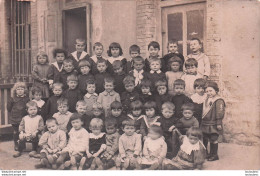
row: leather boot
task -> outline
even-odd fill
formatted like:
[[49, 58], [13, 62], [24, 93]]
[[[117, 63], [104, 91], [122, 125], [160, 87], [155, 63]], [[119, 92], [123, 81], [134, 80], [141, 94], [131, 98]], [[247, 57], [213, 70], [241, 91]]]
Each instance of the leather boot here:
[[208, 159], [208, 161], [212, 161], [219, 160], [218, 153], [218, 143], [215, 144], [211, 143], [212, 147], [212, 154]]

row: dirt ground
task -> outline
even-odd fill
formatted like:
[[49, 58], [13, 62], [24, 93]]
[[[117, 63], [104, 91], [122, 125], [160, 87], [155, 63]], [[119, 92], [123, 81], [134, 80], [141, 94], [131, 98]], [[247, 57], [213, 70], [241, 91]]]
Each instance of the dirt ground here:
[[[220, 160], [212, 162], [205, 162], [203, 166], [203, 170], [260, 170], [260, 146], [246, 146], [233, 144], [221, 143], [219, 146], [219, 154]], [[35, 170], [34, 165], [39, 163], [39, 159], [31, 158], [28, 156], [28, 152], [24, 152], [22, 156], [18, 158], [12, 158], [13, 150], [13, 143], [10, 141], [0, 142], [0, 170], [10, 170], [14, 169], [21, 170]]]

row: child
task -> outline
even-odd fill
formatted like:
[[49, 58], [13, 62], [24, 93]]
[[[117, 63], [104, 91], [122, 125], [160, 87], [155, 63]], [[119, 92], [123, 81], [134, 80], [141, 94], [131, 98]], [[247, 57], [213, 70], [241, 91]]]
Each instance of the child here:
[[54, 62], [51, 64], [49, 70], [48, 68], [48, 72], [47, 76], [48, 82], [51, 88], [52, 88], [52, 84], [55, 82], [59, 82], [60, 76], [61, 71], [62, 73], [63, 67], [63, 61], [67, 56], [67, 52], [65, 50], [61, 49], [54, 49], [53, 52], [53, 56], [56, 60], [56, 62]]
[[169, 62], [166, 63], [168, 63], [170, 67], [169, 71], [166, 72], [166, 77], [168, 84], [168, 93], [173, 96], [175, 94], [173, 84], [174, 86], [174, 81], [178, 79], [181, 79], [182, 74], [183, 76], [182, 68], [183, 63], [181, 59], [177, 56], [173, 56], [175, 57], [169, 59]]
[[12, 156], [15, 157], [15, 158], [21, 156], [23, 150], [25, 146], [25, 142], [28, 141], [32, 142], [32, 150], [29, 154], [30, 157], [35, 157], [37, 153], [38, 145], [39, 140], [38, 135], [40, 135], [44, 128], [44, 123], [42, 117], [39, 115], [37, 115], [37, 104], [33, 101], [28, 101], [30, 102], [26, 103], [26, 107], [28, 114], [29, 115], [24, 116], [21, 121], [19, 127], [19, 132], [18, 151]]
[[161, 165], [163, 160], [166, 156], [167, 150], [167, 145], [164, 140], [163, 136], [163, 132], [161, 127], [156, 125], [152, 125], [149, 130], [149, 137], [145, 140], [143, 148], [143, 156], [141, 162], [142, 165], [148, 167], [146, 166], [151, 166], [147, 169], [149, 170], [152, 170], [161, 169]]
[[83, 99], [83, 97], [80, 91], [77, 87], [78, 83], [78, 78], [74, 75], [69, 75], [67, 79], [68, 89], [63, 92], [62, 97], [66, 98], [70, 101], [68, 103], [69, 107], [69, 111], [73, 113], [74, 112], [76, 111], [75, 106], [78, 101]]
[[[57, 165], [60, 170], [64, 169], [65, 165], [64, 164], [64, 160], [70, 157], [69, 165], [71, 164], [72, 168], [71, 166], [72, 171], [77, 169], [77, 163], [79, 163], [85, 153], [85, 152], [89, 145], [89, 133], [82, 127], [83, 123], [79, 114], [75, 113], [71, 116], [70, 121], [72, 125], [72, 128], [69, 133], [69, 138], [67, 146], [61, 151], [60, 155], [57, 160]], [[79, 169], [80, 169], [84, 166], [80, 164]]]
[[41, 99], [42, 97], [42, 89], [39, 87], [32, 87], [31, 93], [32, 93], [33, 100], [32, 101], [36, 102], [36, 103], [38, 107], [38, 114], [41, 115], [42, 115], [42, 107], [43, 107], [45, 103], [46, 102]]
[[78, 75], [79, 86], [78, 84], [79, 89], [84, 96], [87, 92], [86, 89], [87, 85], [86, 87], [86, 82], [89, 80], [93, 80], [94, 78], [94, 77], [90, 72], [91, 66], [89, 62], [85, 60], [81, 60], [80, 62], [79, 60], [79, 64], [78, 67], [81, 74]]
[[198, 169], [202, 169], [202, 166], [205, 160], [205, 148], [201, 141], [202, 137], [202, 133], [200, 129], [197, 127], [191, 127], [187, 132], [186, 136], [181, 136], [180, 139], [182, 144], [178, 153], [176, 157], [174, 157], [171, 161], [170, 159], [166, 159], [164, 160], [162, 165], [162, 169], [169, 170], [187, 170]]
[[202, 42], [197, 38], [192, 38], [190, 42], [190, 48], [192, 52], [192, 54], [189, 54], [187, 57], [187, 59], [192, 58], [197, 59], [195, 60], [199, 63], [198, 64], [197, 70], [198, 74], [202, 75], [204, 79], [207, 79], [209, 77], [210, 73], [210, 62], [208, 57], [202, 52], [201, 53], [202, 46]]
[[114, 79], [111, 77], [106, 77], [104, 80], [104, 87], [105, 91], [99, 94], [97, 101], [98, 102], [101, 104], [103, 108], [105, 113], [105, 117], [109, 116], [108, 115], [108, 112], [110, 108], [111, 103], [114, 101], [119, 101], [120, 103], [120, 97], [118, 93], [114, 91]]
[[115, 80], [115, 91], [119, 93], [121, 95], [123, 91], [124, 93], [125, 89], [123, 82], [123, 78], [124, 79], [126, 75], [124, 71], [123, 70], [123, 66], [121, 61], [117, 60], [115, 61], [114, 61], [112, 65], [113, 65], [114, 74], [112, 76]]
[[189, 58], [191, 59], [186, 60], [185, 64], [186, 72], [181, 78], [182, 79], [185, 81], [186, 89], [185, 87], [185, 92], [188, 97], [189, 97], [193, 94], [195, 93], [194, 90], [194, 81], [199, 78], [203, 78], [201, 77], [203, 76], [198, 73], [197, 72], [198, 62], [193, 58]]
[[176, 94], [177, 95], [173, 96], [172, 101], [175, 106], [175, 115], [174, 115], [177, 120], [179, 120], [182, 116], [182, 112], [181, 108], [183, 104], [187, 103], [192, 102], [184, 93], [185, 89], [185, 83], [182, 79], [178, 79], [174, 81], [174, 90]]
[[127, 114], [127, 119], [130, 120], [134, 120], [135, 124], [136, 133], [140, 134], [140, 128], [142, 120], [142, 119], [144, 116], [142, 113], [143, 105], [141, 101], [140, 100], [136, 100], [136, 101], [131, 102], [130, 107], [130, 112], [131, 113]]
[[159, 54], [158, 54], [160, 50], [160, 46], [158, 42], [154, 41], [153, 41], [149, 43], [148, 48], [149, 56], [146, 60], [145, 58], [145, 71], [150, 72], [151, 68], [150, 67], [150, 63], [151, 59], [156, 59], [154, 58], [161, 60], [161, 68], [164, 73], [166, 70], [165, 64], [164, 60], [163, 60], [159, 58]]
[[94, 79], [95, 77], [96, 85], [96, 93], [99, 94], [104, 91], [104, 81], [105, 77], [109, 77], [111, 75], [106, 71], [108, 66], [108, 62], [106, 60], [102, 59], [101, 59], [97, 61], [97, 69], [99, 73], [95, 74]]
[[[89, 61], [91, 65], [91, 71], [93, 75], [95, 75], [99, 72], [97, 68], [97, 64], [98, 60], [107, 60], [103, 57], [102, 56], [103, 51], [103, 47], [102, 43], [98, 42], [96, 42], [93, 47], [94, 55], [92, 56], [91, 57]], [[107, 72], [111, 74], [113, 73], [113, 71], [112, 64], [108, 63], [108, 65]]]
[[109, 57], [107, 59], [110, 64], [114, 64], [112, 63], [117, 60], [121, 61], [123, 66], [123, 70], [126, 71], [126, 65], [127, 61], [125, 57], [124, 59], [123, 55], [122, 57], [123, 53], [122, 49], [119, 43], [114, 42], [110, 44], [107, 53]]
[[71, 116], [72, 116], [72, 113], [68, 111], [68, 99], [63, 98], [59, 98], [61, 99], [58, 99], [57, 103], [58, 111], [60, 112], [58, 112], [54, 114], [53, 113], [53, 118], [55, 118], [57, 122], [59, 129], [67, 133], [68, 132], [67, 127], [68, 124]]
[[186, 103], [182, 105], [182, 109], [183, 117], [177, 122], [176, 126], [179, 130], [182, 135], [185, 135], [189, 128], [192, 127], [199, 127], [199, 123], [195, 117], [193, 116], [194, 112], [194, 107], [193, 103]]
[[194, 93], [191, 97], [191, 99], [193, 102], [195, 110], [194, 111], [194, 117], [198, 119], [199, 124], [201, 124], [202, 116], [203, 107], [203, 103], [206, 99], [207, 98], [207, 94], [205, 94], [205, 87], [206, 81], [204, 79], [200, 78], [194, 81], [194, 85], [195, 95]]
[[73, 61], [70, 59], [65, 59], [63, 62], [63, 70], [60, 74], [60, 77], [58, 81], [59, 82], [63, 84], [64, 91], [65, 90], [68, 88], [67, 80], [68, 76], [72, 75], [77, 76], [77, 73], [75, 69], [74, 68]]
[[53, 118], [51, 118], [46, 121], [46, 124], [48, 131], [44, 133], [41, 137], [39, 141], [39, 145], [42, 149], [40, 153], [41, 155], [41, 163], [34, 166], [37, 168], [40, 168], [45, 167], [50, 168], [57, 169], [56, 161], [59, 156], [62, 149], [66, 146], [67, 142], [66, 135], [64, 131], [59, 129], [57, 120]]
[[105, 152], [101, 155], [102, 167], [101, 165], [100, 169], [108, 169], [114, 166], [115, 164], [115, 156], [117, 155], [118, 151], [118, 143], [120, 135], [119, 134], [117, 131], [117, 122], [115, 118], [111, 118], [109, 121], [105, 121], [106, 135], [106, 148]]
[[152, 126], [150, 125], [157, 124], [158, 124], [158, 119], [159, 121], [160, 116], [157, 116], [157, 106], [155, 102], [153, 101], [149, 101], [144, 104], [145, 115], [142, 119], [141, 125], [140, 128], [140, 133], [142, 134], [143, 140], [144, 141], [146, 140], [148, 133], [148, 129]]
[[26, 109], [26, 103], [30, 100], [28, 96], [28, 90], [26, 84], [23, 82], [16, 82], [11, 90], [11, 96], [7, 104], [7, 109], [9, 113], [8, 119], [10, 124], [12, 125], [13, 130], [14, 150], [16, 151], [18, 150], [19, 130], [19, 125], [23, 117], [27, 114]]
[[210, 142], [210, 152], [208, 156], [207, 155], [208, 161], [214, 161], [219, 159], [218, 154], [218, 137], [221, 133], [223, 129], [222, 120], [224, 118], [225, 110], [225, 103], [223, 99], [218, 95], [219, 89], [217, 83], [211, 81], [207, 83], [205, 87], [206, 87], [207, 98], [203, 104], [203, 113], [202, 118], [201, 127], [203, 134], [203, 143], [207, 149], [208, 141]]
[[42, 89], [42, 94], [43, 98], [49, 98], [49, 87], [47, 77], [49, 68], [50, 68], [48, 57], [46, 53], [42, 51], [38, 53], [36, 58], [37, 62], [36, 66], [35, 64], [32, 71], [32, 77], [34, 81], [33, 86], [40, 87], [38, 88]]
[[135, 89], [135, 82], [134, 77], [130, 76], [126, 76], [123, 81], [124, 86], [126, 91], [122, 93], [120, 99], [121, 97], [121, 101], [123, 106], [123, 111], [127, 113], [129, 112], [129, 107], [130, 103], [134, 101], [139, 99], [139, 95], [137, 91]]
[[162, 105], [165, 102], [171, 102], [172, 100], [172, 96], [167, 93], [167, 81], [165, 80], [159, 80], [155, 82], [155, 86], [158, 93], [159, 94], [155, 94], [155, 101], [157, 105], [157, 107], [160, 113]]
[[96, 169], [100, 170], [104, 168], [101, 167], [103, 166], [99, 164], [101, 163], [100, 157], [105, 150], [106, 148], [106, 134], [101, 132], [101, 131], [103, 127], [103, 122], [102, 120], [98, 118], [95, 118], [91, 120], [90, 125], [90, 130], [93, 132], [89, 134], [89, 146], [86, 150], [86, 157], [83, 157], [80, 163], [82, 163], [79, 165], [81, 165], [86, 162], [86, 166], [92, 170], [95, 170], [97, 166], [98, 168]]
[[[168, 54], [167, 54], [162, 58], [167, 66], [167, 63], [168, 65], [170, 59], [174, 57], [176, 57], [180, 58], [180, 59], [182, 63], [180, 69], [180, 71], [183, 71], [183, 65], [182, 65], [184, 62], [184, 56], [180, 53], [178, 51], [179, 48], [178, 41], [174, 39], [173, 40], [169, 40], [168, 43], [167, 47], [168, 51]], [[172, 70], [168, 67], [167, 70], [168, 71]]]
[[134, 64], [133, 60], [134, 58], [140, 56], [140, 48], [139, 46], [134, 44], [135, 45], [131, 45], [129, 49], [129, 53], [131, 58], [129, 59], [131, 60], [127, 61], [126, 68], [126, 73], [128, 73], [133, 70], [133, 62]]
[[151, 89], [152, 85], [151, 81], [147, 79], [143, 79], [140, 85], [141, 91], [141, 95], [139, 95], [139, 98], [143, 104], [149, 101], [153, 101], [154, 99], [153, 95], [152, 97]]
[[87, 92], [84, 97], [84, 101], [86, 102], [87, 106], [86, 115], [90, 116], [92, 115], [93, 105], [97, 100], [98, 96], [97, 92], [96, 94], [95, 92], [96, 88], [95, 84], [95, 80], [93, 79], [88, 79], [90, 80], [86, 80], [86, 90]]
[[139, 161], [140, 159], [141, 148], [142, 144], [141, 139], [141, 135], [136, 133], [135, 130], [135, 125], [134, 127], [135, 122], [132, 120], [127, 120], [123, 121], [122, 125], [124, 133], [119, 139], [119, 154], [116, 160], [116, 168], [119, 169], [120, 169], [123, 164], [123, 168], [121, 169], [125, 170], [130, 167], [131, 168], [140, 169]]

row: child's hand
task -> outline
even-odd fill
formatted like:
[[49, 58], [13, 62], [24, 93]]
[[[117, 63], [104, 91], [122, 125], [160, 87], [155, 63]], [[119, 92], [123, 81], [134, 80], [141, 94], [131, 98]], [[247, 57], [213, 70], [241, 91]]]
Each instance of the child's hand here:
[[217, 130], [222, 130], [222, 125], [217, 125]]
[[168, 131], [171, 132], [172, 132], [175, 127], [174, 125], [170, 127]]
[[94, 156], [90, 153], [88, 152], [86, 153], [88, 158], [90, 158]]
[[203, 79], [207, 80], [208, 78], [209, 77], [205, 75], [204, 74]]
[[147, 138], [147, 136], [144, 136], [143, 139], [144, 142]]
[[136, 133], [139, 134], [140, 132], [140, 130], [136, 130]]
[[38, 132], [39, 131], [36, 131], [32, 133], [32, 137], [35, 138]]
[[99, 154], [98, 153], [94, 153], [92, 156], [95, 158], [96, 156], [97, 158]]
[[112, 157], [112, 155], [108, 154], [107, 158], [106, 156], [107, 160], [110, 160]]
[[54, 151], [49, 148], [46, 148], [47, 152], [50, 154], [54, 153], [52, 152]]
[[19, 135], [19, 139], [24, 140], [22, 139], [26, 138], [25, 133], [21, 132]]

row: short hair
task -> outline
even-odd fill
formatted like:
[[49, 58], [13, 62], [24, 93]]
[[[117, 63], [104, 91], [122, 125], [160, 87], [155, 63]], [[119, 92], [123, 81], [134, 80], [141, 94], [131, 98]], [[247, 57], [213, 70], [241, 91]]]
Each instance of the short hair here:
[[86, 86], [91, 85], [89, 84], [94, 85], [95, 85], [95, 80], [93, 79], [87, 79], [86, 82]]
[[160, 80], [159, 80], [155, 82], [155, 86], [156, 88], [160, 86], [167, 86], [167, 81], [164, 79]]
[[178, 62], [180, 65], [181, 67], [183, 64], [183, 62], [179, 56], [175, 55], [169, 59], [168, 62], [169, 66], [174, 62]]
[[157, 57], [152, 57], [149, 62], [149, 64], [150, 66], [152, 62], [159, 62], [160, 66], [161, 64], [161, 59], [160, 59]]
[[151, 46], [154, 48], [158, 48], [160, 51], [160, 46], [158, 42], [154, 41], [151, 41], [148, 45], [148, 51]]
[[76, 44], [79, 43], [84, 43], [85, 46], [86, 44], [86, 40], [82, 38], [78, 38], [75, 40]]
[[81, 106], [85, 106], [86, 108], [87, 104], [84, 100], [79, 100], [78, 102], [77, 100], [76, 107]]
[[152, 108], [156, 110], [154, 111], [157, 111], [157, 107], [156, 102], [152, 101], [147, 101], [144, 105], [144, 109], [146, 110], [147, 109], [151, 109]]
[[114, 48], [119, 48], [119, 56], [123, 55], [123, 52], [121, 47], [119, 43], [115, 42], [113, 42], [109, 45], [109, 49], [107, 51], [108, 56], [111, 57], [112, 55], [111, 51], [113, 47]]
[[65, 58], [67, 58], [67, 51], [63, 49], [57, 48], [56, 47], [53, 51], [53, 57], [56, 58], [58, 52], [59, 53], [63, 53]]
[[185, 63], [185, 68], [192, 66], [198, 67], [198, 61], [197, 60], [193, 58], [190, 58], [186, 60]]
[[39, 93], [43, 94], [43, 92], [41, 88], [37, 86], [33, 86], [31, 90], [32, 95], [35, 95], [35, 93]]
[[95, 102], [92, 107], [93, 109], [97, 109], [103, 111], [103, 107], [99, 102]]
[[111, 111], [113, 109], [123, 109], [122, 104], [121, 102], [117, 101], [113, 101], [110, 106]]
[[103, 46], [101, 42], [96, 42], [95, 44], [94, 42], [93, 49], [94, 51], [97, 46], [101, 46], [103, 49]]
[[36, 58], [38, 65], [39, 63], [38, 59], [40, 56], [45, 57], [46, 57], [46, 63], [49, 63], [49, 59], [47, 53], [43, 51], [39, 51], [37, 54]]
[[149, 132], [150, 130], [155, 132], [156, 133], [160, 135], [160, 138], [163, 134], [163, 132], [162, 127], [154, 124], [150, 126], [152, 127], [149, 128]]
[[162, 104], [162, 109], [161, 107], [162, 110], [165, 109], [173, 110], [174, 112], [175, 108], [175, 105], [171, 102], [167, 101], [169, 102], [166, 102]]
[[91, 65], [88, 61], [84, 60], [80, 60], [78, 66], [80, 68], [85, 66], [89, 66], [87, 67], [91, 68]]
[[24, 93], [27, 94], [28, 93], [28, 89], [26, 83], [24, 82], [16, 82], [11, 90], [11, 93], [12, 97], [16, 97], [17, 96], [16, 89], [20, 87], [24, 88]]
[[129, 75], [127, 76], [123, 79], [123, 83], [124, 85], [133, 84], [135, 85], [135, 78], [132, 76]]
[[202, 45], [202, 43], [200, 39], [198, 38], [192, 38], [191, 41], [198, 41], [199, 44]]
[[211, 87], [217, 92], [219, 92], [219, 88], [217, 83], [213, 81], [207, 81], [205, 87], [205, 88], [210, 87]]
[[136, 53], [140, 54], [140, 47], [138, 45], [134, 44], [135, 45], [131, 45], [129, 49], [129, 54], [131, 54], [131, 52], [138, 52]]
[[102, 58], [103, 59], [98, 59], [97, 62], [97, 64], [101, 63], [105, 63], [106, 66], [107, 64], [107, 60], [106, 60]]
[[113, 69], [123, 67], [123, 65], [121, 61], [120, 60], [116, 60], [112, 63]]
[[131, 119], [127, 119], [129, 120], [124, 120], [122, 123], [122, 128], [125, 128], [125, 126], [131, 126], [135, 127], [135, 121]]
[[63, 64], [69, 64], [69, 63], [73, 65], [74, 67], [73, 62], [73, 60], [71, 59], [65, 59], [63, 62]]
[[144, 58], [140, 56], [137, 56], [132, 59], [133, 63], [140, 61], [144, 64], [145, 62]]
[[202, 140], [203, 134], [202, 135], [202, 130], [198, 127], [190, 127], [186, 133], [186, 136], [192, 136], [196, 137], [200, 140]]
[[174, 39], [172, 39], [168, 41], [167, 47], [169, 47], [169, 44], [177, 44], [178, 47], [178, 40]]
[[195, 80], [194, 82], [194, 86], [193, 86], [195, 90], [197, 87], [201, 87], [201, 88], [205, 89], [206, 82], [205, 79], [201, 78], [199, 78]]
[[71, 122], [78, 119], [82, 121], [82, 116], [81, 115], [77, 113], [73, 113], [70, 118], [70, 122]]
[[151, 89], [152, 83], [149, 79], [143, 79], [140, 84], [140, 88], [145, 87], [150, 87]]
[[108, 76], [104, 78], [104, 83], [113, 83], [114, 84], [115, 83], [115, 79], [112, 77]]
[[57, 100], [57, 104], [58, 106], [63, 105], [67, 105], [68, 107], [68, 99], [64, 98], [60, 98]]
[[185, 89], [185, 81], [181, 79], [176, 79], [178, 80], [175, 80], [173, 84], [175, 88], [176, 85], [178, 85], [184, 86]]
[[29, 107], [36, 107], [38, 109], [37, 103], [34, 101], [30, 101], [26, 103], [26, 109], [28, 110]]
[[46, 125], [52, 122], [55, 122], [57, 126], [58, 124], [58, 122], [56, 118], [50, 117], [52, 118], [48, 118], [46, 121]]
[[117, 127], [117, 122], [116, 118], [112, 117], [110, 117], [106, 119], [105, 122], [105, 127], [107, 127], [112, 126]]
[[56, 87], [61, 87], [63, 90], [63, 85], [64, 84], [60, 83], [56, 82], [58, 83], [53, 83], [53, 87], [52, 90]]
[[94, 118], [90, 121], [90, 125], [89, 128], [92, 129], [102, 129], [103, 125], [103, 120], [99, 118]]
[[77, 75], [76, 77], [74, 74], [72, 74], [67, 77], [67, 81], [78, 81]]
[[130, 103], [130, 108], [132, 111], [135, 110], [142, 110], [143, 106], [142, 102], [140, 100], [136, 100]]
[[187, 103], [183, 104], [181, 108], [183, 112], [185, 110], [190, 110], [194, 112], [195, 108], [193, 103]]

